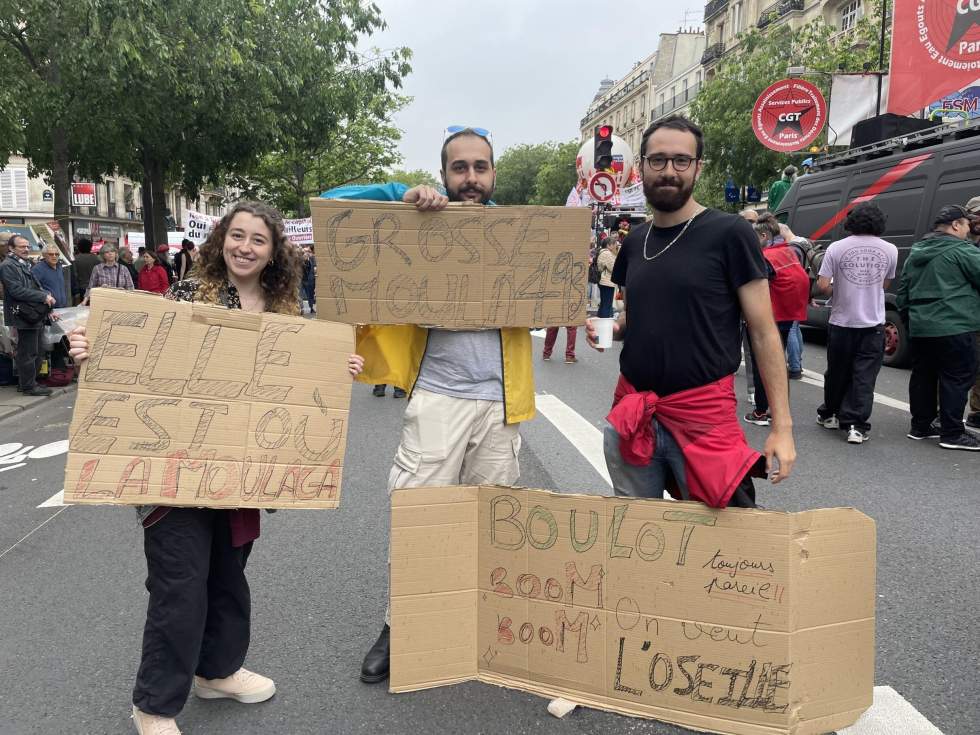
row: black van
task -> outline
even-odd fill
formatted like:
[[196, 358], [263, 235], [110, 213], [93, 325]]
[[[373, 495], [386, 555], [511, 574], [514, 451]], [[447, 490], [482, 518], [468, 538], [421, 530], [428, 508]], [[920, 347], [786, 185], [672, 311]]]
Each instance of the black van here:
[[[886, 295], [886, 365], [904, 366], [908, 359], [907, 334], [894, 306], [898, 278], [911, 245], [930, 231], [936, 212], [946, 204], [965, 204], [970, 198], [980, 195], [980, 118], [965, 124], [961, 122], [887, 140], [815, 160], [812, 173], [797, 178], [775, 212], [780, 221], [786, 222], [794, 233], [812, 239], [817, 247], [814, 267], [818, 270], [822, 252], [831, 242], [847, 237], [842, 225], [850, 208], [862, 201], [873, 201], [887, 214], [887, 230], [883, 237], [898, 246], [899, 256], [896, 277]], [[807, 325], [826, 328], [830, 310], [827, 301], [818, 301], [809, 310]]]

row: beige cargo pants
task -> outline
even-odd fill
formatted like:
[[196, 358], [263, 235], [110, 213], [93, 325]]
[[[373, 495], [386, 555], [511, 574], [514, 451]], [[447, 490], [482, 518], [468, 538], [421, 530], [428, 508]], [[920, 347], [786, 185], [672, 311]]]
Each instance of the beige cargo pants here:
[[[517, 424], [504, 424], [503, 403], [498, 401], [464, 399], [441, 395], [416, 388], [406, 408], [401, 439], [388, 480], [388, 493], [401, 488], [485, 484], [513, 485], [520, 476], [518, 458], [521, 442]], [[390, 624], [390, 608], [386, 607], [385, 622]]]

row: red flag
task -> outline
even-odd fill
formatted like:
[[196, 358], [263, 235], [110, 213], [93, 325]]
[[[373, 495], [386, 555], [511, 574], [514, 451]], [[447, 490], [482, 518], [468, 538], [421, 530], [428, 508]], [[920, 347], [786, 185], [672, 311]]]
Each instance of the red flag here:
[[894, 0], [888, 111], [905, 116], [914, 113], [947, 94], [962, 88], [980, 77], [980, 2], [976, 0]]

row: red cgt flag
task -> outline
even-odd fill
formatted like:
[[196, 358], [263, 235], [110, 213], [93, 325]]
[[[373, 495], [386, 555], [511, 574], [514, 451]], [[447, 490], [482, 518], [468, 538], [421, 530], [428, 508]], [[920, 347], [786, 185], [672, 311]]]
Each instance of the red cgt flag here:
[[980, 77], [980, 0], [894, 0], [888, 112], [905, 115], [914, 113], [951, 92], [961, 89]]

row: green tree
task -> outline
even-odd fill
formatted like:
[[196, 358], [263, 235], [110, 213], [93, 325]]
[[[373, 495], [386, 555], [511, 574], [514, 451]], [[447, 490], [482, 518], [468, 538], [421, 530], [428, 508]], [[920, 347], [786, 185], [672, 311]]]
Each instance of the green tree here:
[[560, 206], [565, 204], [569, 193], [577, 182], [576, 157], [581, 144], [578, 140], [572, 140], [555, 146], [549, 158], [538, 171], [534, 183], [534, 192], [528, 203], [539, 205]]
[[379, 180], [386, 182], [399, 182], [411, 187], [422, 185], [436, 187], [441, 186], [439, 180], [431, 173], [423, 169], [417, 169], [409, 171], [395, 169], [382, 175]]
[[[721, 62], [714, 77], [707, 82], [692, 104], [691, 116], [703, 129], [705, 136], [705, 165], [695, 193], [699, 201], [712, 206], [724, 206], [724, 185], [730, 178], [740, 185], [752, 185], [763, 189], [780, 176], [782, 168], [813, 154], [803, 151], [792, 154], [779, 153], [766, 148], [756, 139], [751, 126], [751, 111], [758, 96], [767, 86], [785, 77], [788, 66], [803, 66], [817, 73], [807, 78], [821, 88], [826, 98], [829, 93], [830, 74], [839, 70], [861, 71], [865, 63], [876, 69], [878, 62], [878, 40], [881, 6], [878, 2], [876, 13], [862, 19], [850, 33], [832, 39], [838, 30], [818, 19], [794, 31], [785, 25], [771, 26], [764, 31], [754, 29], [741, 37], [739, 47]], [[826, 144], [826, 133], [814, 143], [821, 146]]]
[[494, 197], [495, 202], [502, 205], [521, 205], [530, 203], [535, 191], [535, 184], [539, 170], [550, 160], [555, 148], [555, 143], [542, 143], [538, 144], [523, 144], [508, 148], [496, 161], [496, 187]]

